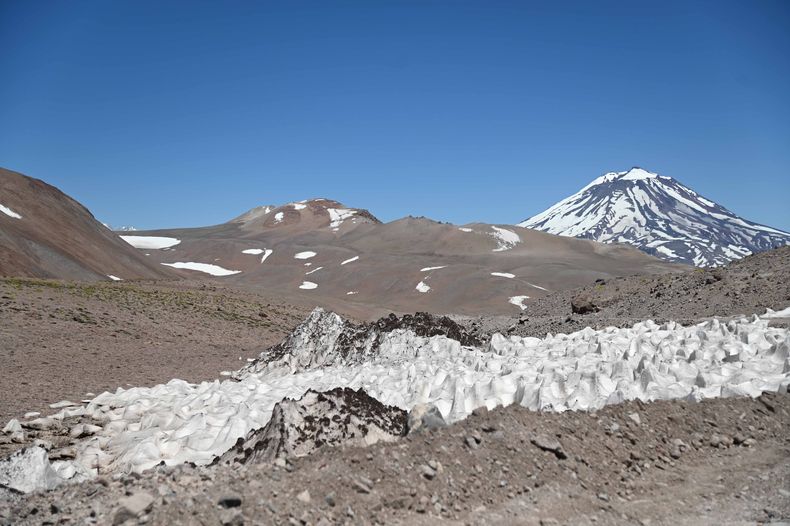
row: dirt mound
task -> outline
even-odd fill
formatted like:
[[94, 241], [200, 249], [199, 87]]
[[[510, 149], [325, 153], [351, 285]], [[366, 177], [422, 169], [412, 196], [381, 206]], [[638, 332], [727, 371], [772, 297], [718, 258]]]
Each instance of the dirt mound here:
[[339, 388], [320, 393], [310, 390], [299, 400], [286, 399], [274, 406], [270, 422], [262, 429], [254, 430], [214, 463], [235, 463], [279, 462], [284, 466], [286, 460], [311, 455], [323, 447], [354, 446], [368, 446], [381, 441], [392, 441], [404, 434], [406, 423], [406, 411], [382, 404], [362, 390], [354, 390], [347, 388]]
[[10, 276], [89, 280], [157, 278], [175, 278], [174, 274], [164, 267], [147, 259], [145, 255], [132, 247], [95, 219], [86, 208], [56, 188], [43, 182], [0, 167], [0, 205], [9, 212], [0, 214], [0, 276]]

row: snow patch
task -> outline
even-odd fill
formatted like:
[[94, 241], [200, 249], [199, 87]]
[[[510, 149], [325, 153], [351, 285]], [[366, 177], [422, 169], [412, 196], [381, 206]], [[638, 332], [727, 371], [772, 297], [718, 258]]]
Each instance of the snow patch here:
[[349, 263], [351, 263], [358, 260], [359, 258], [359, 256], [354, 256], [354, 257], [347, 259], [341, 262], [341, 265], [345, 265]]
[[282, 212], [277, 212], [274, 217], [275, 221], [275, 223], [280, 222], [282, 221], [284, 217], [284, 213]]
[[273, 250], [271, 249], [265, 249], [265, 251], [261, 258], [260, 262], [261, 264], [265, 262], [268, 257], [273, 253]]
[[[239, 438], [269, 423], [273, 406], [284, 398], [298, 399], [309, 389], [323, 391], [339, 387], [361, 388], [382, 403], [408, 410], [418, 404], [434, 404], [449, 424], [464, 418], [477, 407], [506, 406], [515, 403], [534, 411], [593, 410], [629, 399], [647, 401], [678, 398], [693, 401], [717, 397], [752, 396], [786, 389], [790, 381], [790, 330], [771, 326], [767, 320], [756, 317], [722, 322], [715, 319], [688, 327], [671, 322], [660, 325], [648, 320], [627, 328], [585, 329], [569, 334], [549, 335], [543, 338], [494, 335], [488, 344], [478, 347], [465, 346], [444, 336], [422, 337], [405, 328], [379, 334], [375, 349], [370, 342], [351, 343], [351, 354], [343, 337], [343, 319], [317, 308], [292, 336], [282, 355], [272, 358], [266, 350], [259, 361], [244, 367], [233, 379], [195, 384], [177, 380], [152, 387], [124, 389], [103, 393], [84, 406], [67, 408], [50, 418], [62, 421], [67, 415], [83, 415], [105, 422], [94, 438], [75, 443], [77, 457], [71, 468], [103, 472], [142, 471], [161, 463], [172, 465], [191, 462], [204, 466], [233, 446]], [[511, 302], [521, 308], [525, 296], [514, 296]]]
[[349, 291], [345, 294], [348, 295], [354, 295], [358, 294], [358, 291]]
[[177, 262], [173, 263], [161, 263], [163, 265], [179, 269], [184, 269], [197, 271], [209, 274], [213, 276], [227, 276], [237, 274], [241, 272], [237, 270], [229, 270], [217, 265], [211, 264], [192, 262]]
[[298, 287], [301, 289], [310, 290], [315, 289], [319, 286], [316, 283], [308, 281], [303, 281], [301, 285]]
[[334, 231], [338, 231], [343, 222], [347, 219], [351, 217], [358, 212], [356, 210], [344, 209], [327, 208], [327, 212], [329, 213], [330, 217], [330, 228]]
[[122, 281], [122, 278], [117, 277], [113, 275], [107, 275], [107, 277], [114, 281]]
[[463, 232], [469, 233], [473, 232], [473, 229], [465, 227], [460, 227], [457, 229]]
[[426, 293], [430, 291], [431, 289], [432, 288], [423, 281], [421, 281], [415, 286], [416, 290], [422, 293]]
[[421, 269], [420, 268], [420, 272], [424, 272], [436, 270], [445, 268], [447, 267], [446, 265], [444, 266], [425, 267]]
[[242, 251], [243, 254], [256, 255], [262, 254], [264, 251], [264, 249], [253, 248], [255, 249], [246, 249]]
[[305, 273], [305, 275], [309, 275], [318, 271], [324, 268], [321, 266], [318, 267]]
[[526, 310], [527, 306], [524, 304], [524, 300], [529, 299], [529, 296], [523, 295], [516, 296], [510, 297], [508, 301], [509, 303], [519, 307], [522, 310]]
[[177, 245], [181, 243], [181, 240], [170, 237], [148, 236], [126, 235], [120, 235], [119, 237], [135, 248], [142, 249], [166, 249]]
[[760, 317], [769, 319], [776, 318], [790, 318], [790, 307], [777, 311], [775, 311], [769, 308], [767, 309], [765, 314]]
[[312, 251], [304, 251], [298, 253], [293, 256], [295, 257], [293, 258], [302, 260], [309, 259], [317, 255], [317, 253]]
[[296, 210], [302, 210], [306, 208], [307, 207], [305, 204], [299, 203], [292, 203], [291, 206]]
[[520, 236], [515, 232], [495, 226], [490, 227], [495, 231], [491, 235], [495, 237], [497, 241], [498, 247], [492, 251], [496, 252], [512, 249], [517, 244], [521, 242]]
[[22, 216], [11, 209], [1, 204], [0, 205], [0, 211], [10, 217], [17, 219], [22, 219]]
[[491, 272], [493, 273], [489, 273], [493, 276], [502, 277], [511, 279], [515, 278], [515, 275], [511, 273], [497, 272]]

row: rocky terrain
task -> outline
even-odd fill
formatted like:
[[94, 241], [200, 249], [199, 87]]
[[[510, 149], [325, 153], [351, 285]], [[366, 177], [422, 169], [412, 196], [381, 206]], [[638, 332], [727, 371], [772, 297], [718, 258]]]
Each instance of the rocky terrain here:
[[139, 524], [646, 524], [736, 524], [775, 523], [790, 518], [790, 442], [786, 432], [790, 423], [790, 396], [765, 394], [759, 398], [716, 399], [695, 403], [679, 402], [627, 403], [610, 406], [596, 412], [536, 413], [517, 406], [476, 413], [453, 426], [412, 434], [397, 442], [381, 442], [369, 447], [327, 447], [306, 458], [290, 457], [285, 464], [258, 463], [197, 467], [158, 468], [142, 475], [107, 475], [85, 483], [64, 485], [53, 491], [24, 496], [6, 490], [0, 497], [0, 524]]
[[50, 404], [66, 399], [79, 400], [94, 393], [130, 385], [153, 385], [178, 377], [192, 382], [217, 378], [221, 371], [238, 369], [249, 358], [257, 357], [261, 350], [280, 341], [310, 311], [286, 304], [276, 297], [199, 283], [101, 282], [84, 283], [29, 279], [0, 279], [0, 361], [3, 371], [0, 375], [0, 422], [28, 411], [48, 412]]
[[[686, 324], [691, 324], [714, 317], [728, 317], [766, 313], [767, 308], [780, 311], [790, 305], [790, 246], [749, 256], [715, 269], [691, 269], [685, 272], [667, 275], [635, 276], [598, 280], [589, 286], [556, 292], [531, 304], [519, 317], [452, 317], [482, 339], [495, 332], [528, 336], [542, 337], [549, 333], [565, 333], [580, 330], [587, 326], [597, 329], [609, 326], [628, 326], [641, 320], [651, 319], [660, 323], [671, 320]], [[773, 324], [786, 323], [790, 320], [776, 319]]]

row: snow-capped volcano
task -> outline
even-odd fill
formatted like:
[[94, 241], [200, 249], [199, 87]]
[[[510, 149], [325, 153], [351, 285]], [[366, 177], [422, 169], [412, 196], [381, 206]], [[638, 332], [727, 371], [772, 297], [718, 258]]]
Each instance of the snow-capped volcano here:
[[625, 243], [633, 245], [648, 253], [670, 261], [703, 267], [718, 266], [750, 254], [790, 244], [790, 233], [745, 220], [723, 207], [703, 197], [674, 179], [635, 167], [627, 171], [607, 173], [597, 178], [578, 192], [517, 225], [559, 235], [585, 238], [607, 243]]

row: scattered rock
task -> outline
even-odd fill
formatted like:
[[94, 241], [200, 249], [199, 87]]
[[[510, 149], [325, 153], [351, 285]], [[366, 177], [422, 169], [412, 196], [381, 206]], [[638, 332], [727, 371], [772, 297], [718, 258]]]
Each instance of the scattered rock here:
[[571, 309], [574, 314], [585, 314], [597, 312], [601, 309], [594, 303], [591, 297], [587, 295], [581, 295], [572, 298], [571, 303]]
[[407, 427], [409, 433], [421, 432], [421, 431], [440, 428], [447, 425], [441, 413], [435, 405], [431, 404], [416, 404], [409, 413]]
[[307, 504], [311, 503], [311, 496], [308, 490], [304, 490], [297, 495], [297, 500], [302, 503]]
[[554, 453], [558, 459], [566, 459], [567, 455], [564, 451], [561, 444], [556, 438], [543, 434], [539, 434], [531, 438], [531, 443], [540, 449]]
[[113, 520], [113, 524], [117, 525], [125, 522], [130, 519], [135, 519], [150, 509], [154, 502], [154, 497], [149, 493], [142, 491], [138, 491], [129, 496], [120, 499]]
[[479, 443], [480, 443], [476, 438], [470, 435], [465, 438], [465, 442], [467, 446], [471, 449], [476, 449], [479, 447]]
[[331, 492], [325, 496], [325, 503], [333, 508], [336, 504], [335, 492]]
[[242, 502], [242, 498], [238, 495], [234, 494], [229, 494], [221, 497], [218, 501], [219, 505], [224, 508], [232, 508], [241, 506]]

